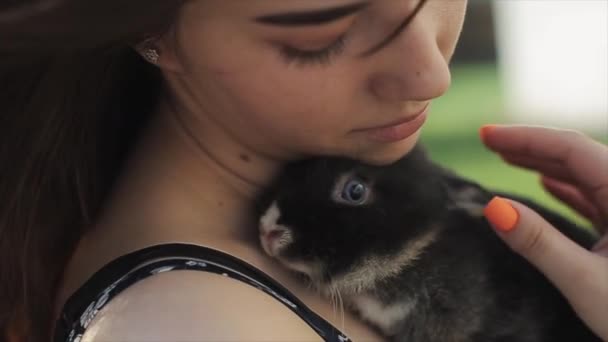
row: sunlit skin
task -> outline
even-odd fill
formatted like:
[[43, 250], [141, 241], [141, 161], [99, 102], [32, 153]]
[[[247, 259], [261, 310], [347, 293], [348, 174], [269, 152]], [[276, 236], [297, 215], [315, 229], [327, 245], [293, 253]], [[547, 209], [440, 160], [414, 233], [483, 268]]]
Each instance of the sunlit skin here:
[[[251, 155], [254, 161], [279, 162], [309, 154], [345, 155], [371, 162], [384, 163], [391, 162], [407, 153], [417, 139], [418, 133], [392, 144], [378, 143], [358, 130], [384, 125], [413, 116], [446, 91], [450, 83], [448, 62], [453, 52], [463, 19], [464, 1], [430, 1], [403, 32], [384, 48], [370, 55], [361, 56], [389, 36], [418, 5], [418, 1], [371, 1], [359, 11], [323, 25], [284, 27], [261, 24], [253, 19], [269, 14], [328, 8], [359, 2], [349, 1], [306, 0], [284, 1], [263, 0], [242, 2], [195, 1], [185, 7], [181, 19], [176, 28], [175, 40], [168, 36], [166, 45], [177, 46], [175, 56], [166, 48], [160, 62], [178, 104], [180, 114], [192, 129], [197, 140], [203, 145], [226, 146], [225, 139], [235, 148]], [[343, 49], [320, 61], [286, 60], [280, 51], [285, 47], [308, 51], [330, 47], [340, 36], [346, 36]], [[222, 143], [207, 138], [209, 130], [222, 131]], [[230, 158], [234, 153], [212, 152], [218, 158]]]
[[[157, 117], [147, 129], [117, 185], [97, 226], [82, 240], [66, 274], [66, 282], [60, 296], [64, 298], [93, 272], [111, 259], [139, 248], [170, 241], [187, 241], [224, 250], [255, 265], [281, 282], [305, 302], [331, 321], [331, 306], [301, 285], [266, 256], [258, 244], [256, 220], [251, 213], [252, 200], [284, 162], [311, 155], [336, 155], [352, 157], [375, 164], [387, 164], [405, 155], [418, 140], [420, 130], [394, 141], [381, 141], [368, 130], [411, 119], [447, 90], [450, 84], [449, 64], [463, 23], [466, 0], [429, 0], [403, 30], [381, 48], [369, 53], [390, 36], [415, 10], [420, 1], [370, 0], [250, 0], [246, 1], [202, 0], [185, 3], [173, 30], [155, 42], [160, 54], [157, 65], [165, 78], [167, 93], [157, 111]], [[259, 19], [279, 14], [318, 11], [361, 3], [359, 10], [329, 22], [312, 25], [276, 25]], [[313, 58], [314, 53], [333, 46], [330, 52]], [[300, 58], [292, 55], [298, 49]]]

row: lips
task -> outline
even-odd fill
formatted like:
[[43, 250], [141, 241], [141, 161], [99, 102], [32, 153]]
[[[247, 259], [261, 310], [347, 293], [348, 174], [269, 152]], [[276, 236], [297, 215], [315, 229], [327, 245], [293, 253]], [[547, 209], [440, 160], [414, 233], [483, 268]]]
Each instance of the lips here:
[[427, 104], [422, 111], [412, 116], [409, 116], [389, 124], [365, 129], [355, 130], [355, 132], [366, 134], [373, 140], [380, 142], [395, 142], [403, 140], [409, 137], [418, 131], [424, 124], [428, 116], [429, 109], [429, 105]]

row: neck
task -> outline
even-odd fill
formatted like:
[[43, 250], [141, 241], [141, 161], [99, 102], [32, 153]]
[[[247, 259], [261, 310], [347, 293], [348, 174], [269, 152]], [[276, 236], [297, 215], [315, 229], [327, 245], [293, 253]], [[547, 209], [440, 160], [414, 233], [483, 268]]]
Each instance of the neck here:
[[257, 223], [253, 211], [253, 203], [260, 190], [270, 181], [281, 165], [281, 161], [265, 156], [231, 138], [229, 134], [209, 121], [171, 110], [169, 106], [161, 106], [162, 110], [146, 130], [111, 201], [110, 218], [118, 218], [116, 222], [134, 227], [135, 238], [141, 239], [149, 236], [151, 240], [240, 241], [257, 244]]

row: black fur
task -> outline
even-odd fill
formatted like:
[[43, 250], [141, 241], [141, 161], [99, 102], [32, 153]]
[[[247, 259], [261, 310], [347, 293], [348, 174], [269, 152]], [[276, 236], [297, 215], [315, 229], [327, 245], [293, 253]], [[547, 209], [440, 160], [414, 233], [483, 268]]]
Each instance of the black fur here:
[[[282, 249], [278, 258], [289, 262], [298, 261], [323, 266], [323, 273], [312, 281], [321, 289], [333, 280], [351, 272], [358, 262], [370, 256], [390, 257], [402, 252], [406, 242], [418, 241], [431, 229], [438, 229], [438, 235], [409, 266], [393, 276], [381, 279], [358, 293], [342, 293], [347, 304], [361, 294], [372, 297], [383, 305], [415, 301], [414, 311], [390, 331], [376, 327], [394, 341], [547, 341], [599, 341], [576, 316], [564, 298], [540, 273], [506, 246], [496, 235], [482, 216], [470, 214], [474, 210], [482, 208], [495, 194], [442, 168], [428, 159], [419, 145], [415, 150], [393, 165], [382, 167], [371, 166], [340, 158], [317, 158], [289, 164], [272, 186], [260, 197], [259, 210], [262, 216], [273, 202], [278, 205], [281, 215], [277, 223], [290, 229], [293, 242]], [[354, 206], [335, 201], [337, 179], [348, 173], [369, 185], [372, 195], [370, 203]], [[587, 249], [596, 241], [593, 235], [560, 216], [525, 199], [508, 194], [500, 194], [523, 202], [539, 212], [565, 234]]]

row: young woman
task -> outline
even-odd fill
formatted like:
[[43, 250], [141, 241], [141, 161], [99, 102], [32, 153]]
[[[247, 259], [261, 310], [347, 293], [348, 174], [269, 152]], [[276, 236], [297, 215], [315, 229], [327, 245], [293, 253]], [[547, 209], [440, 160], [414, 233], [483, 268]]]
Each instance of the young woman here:
[[12, 1], [0, 7], [0, 103], [3, 109], [0, 118], [0, 249], [3, 263], [0, 272], [0, 328], [9, 340], [60, 341], [159, 340], [379, 340], [379, 336], [348, 313], [337, 315], [330, 304], [264, 255], [258, 245], [252, 202], [258, 192], [285, 162], [310, 155], [343, 155], [378, 164], [390, 163], [408, 153], [416, 142], [433, 100], [445, 92], [450, 83], [449, 63], [463, 23], [466, 1], [416, 0], [252, 0], [248, 1], [196, 0], [185, 1], [43, 0], [23, 2]]

